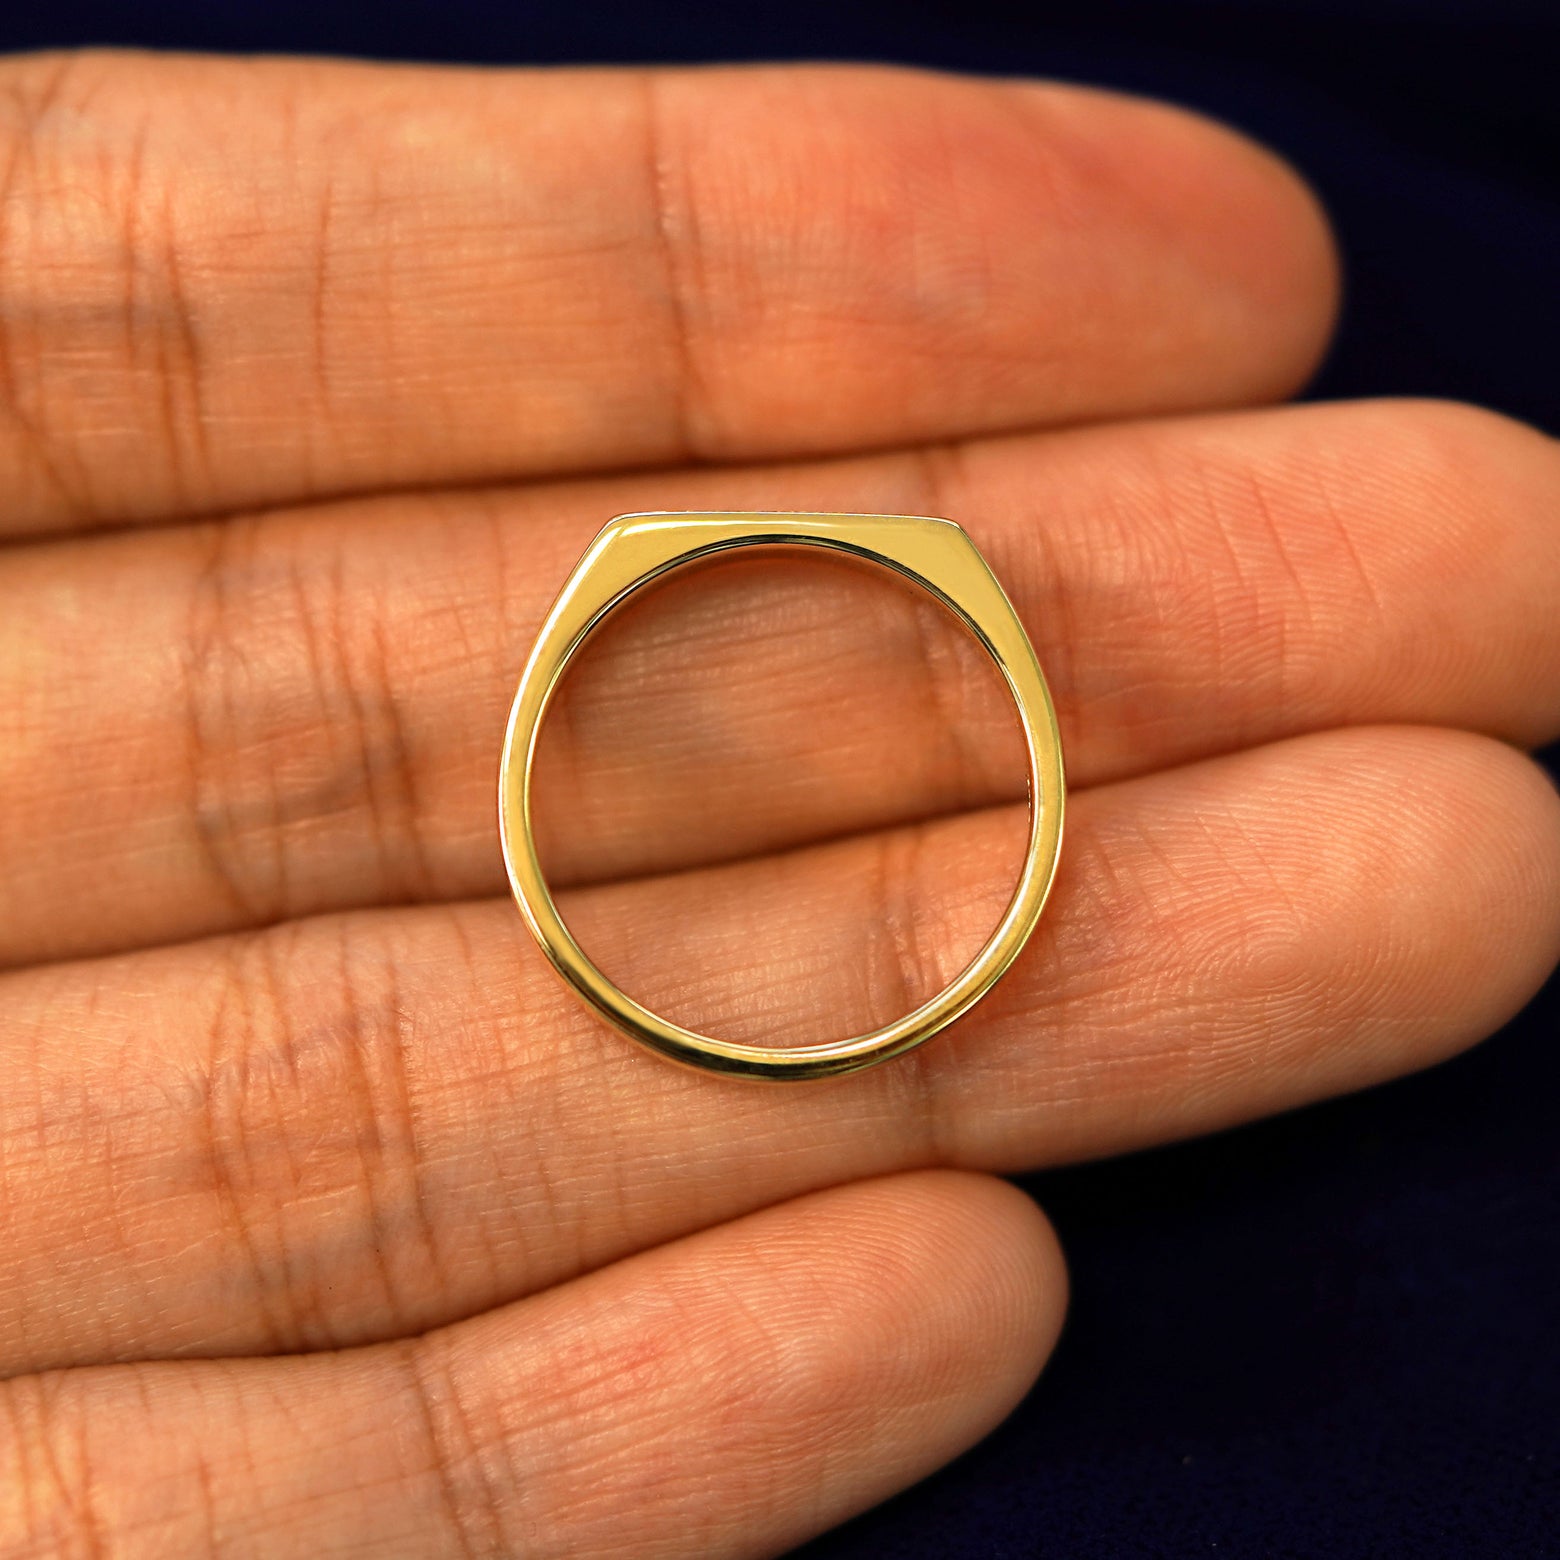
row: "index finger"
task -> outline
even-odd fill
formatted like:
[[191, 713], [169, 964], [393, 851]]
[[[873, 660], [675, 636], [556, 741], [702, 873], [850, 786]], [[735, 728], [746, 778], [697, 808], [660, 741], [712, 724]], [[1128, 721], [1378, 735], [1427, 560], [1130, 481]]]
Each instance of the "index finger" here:
[[1330, 240], [1313, 200], [1283, 164], [1239, 137], [1184, 112], [1103, 92], [871, 68], [752, 68], [685, 71], [483, 71], [292, 61], [89, 54], [22, 58], [0, 65], [0, 495], [0, 531], [19, 533], [211, 512], [382, 487], [488, 481], [543, 473], [840, 450], [1072, 420], [1281, 397], [1305, 377], [1326, 338], [1336, 289]]

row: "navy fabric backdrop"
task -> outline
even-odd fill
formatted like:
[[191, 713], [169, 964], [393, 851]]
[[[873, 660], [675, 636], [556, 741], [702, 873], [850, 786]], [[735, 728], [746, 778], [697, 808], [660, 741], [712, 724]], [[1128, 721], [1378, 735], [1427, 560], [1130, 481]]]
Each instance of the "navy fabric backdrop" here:
[[[804, 1550], [810, 1560], [880, 1557], [1396, 1557], [1560, 1557], [1560, 1151], [1560, 992], [1552, 989], [1490, 1045], [1431, 1074], [1208, 1141], [1027, 1180], [1059, 1226], [1075, 1275], [1072, 1317], [1052, 1368], [1011, 1422], [951, 1469]], [[0, 47], [111, 43], [501, 62], [692, 60], [821, 56], [897, 60], [976, 70], [1048, 74], [1141, 90], [1207, 109], [1270, 142], [1298, 164], [1322, 192], [1342, 233], [1350, 290], [1340, 341], [1312, 393], [1321, 397], [1421, 392], [1481, 401], [1560, 433], [1560, 0], [1105, 0], [1014, 9], [982, 0], [601, 5], [439, 0], [393, 9], [314, 0], [53, 0], [47, 5], [0, 7]]]

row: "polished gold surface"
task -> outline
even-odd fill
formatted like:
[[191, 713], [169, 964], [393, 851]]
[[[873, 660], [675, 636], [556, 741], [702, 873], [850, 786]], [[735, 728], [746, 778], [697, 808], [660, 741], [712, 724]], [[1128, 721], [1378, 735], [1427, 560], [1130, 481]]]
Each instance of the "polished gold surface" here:
[[[1063, 824], [1064, 778], [1057, 721], [1041, 669], [1015, 612], [978, 550], [959, 526], [945, 519], [904, 516], [755, 513], [648, 513], [619, 516], [604, 527], [574, 569], [544, 622], [521, 677], [505, 737], [499, 780], [500, 835], [510, 882], [526, 923], [558, 972], [601, 1016], [631, 1037], [671, 1060], [718, 1073], [762, 1079], [816, 1079], [852, 1072], [903, 1053], [940, 1032], [978, 1002], [1014, 961], [1040, 916], [1054, 875]], [[671, 570], [720, 553], [751, 546], [820, 547], [887, 567], [934, 595], [966, 625], [1000, 668], [1022, 719], [1029, 767], [1030, 831], [1024, 868], [1002, 919], [974, 959], [948, 987], [910, 1013], [877, 1030], [824, 1044], [780, 1050], [732, 1043], [687, 1030], [650, 1012], [613, 985], [582, 951], [562, 921], [545, 882], [533, 838], [530, 787], [539, 729], [566, 669], [591, 632], [633, 593]]]

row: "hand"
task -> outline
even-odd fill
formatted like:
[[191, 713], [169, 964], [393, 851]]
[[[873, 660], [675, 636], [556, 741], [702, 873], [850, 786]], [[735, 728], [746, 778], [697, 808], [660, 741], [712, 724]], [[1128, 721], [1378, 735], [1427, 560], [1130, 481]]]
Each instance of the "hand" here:
[[[1472, 408], [1388, 402], [1261, 411], [1305, 380], [1329, 333], [1336, 273], [1323, 218], [1291, 174], [1261, 151], [1188, 115], [1103, 93], [857, 69], [513, 73], [86, 55], [5, 63], [0, 322], [0, 1059], [0, 1553], [144, 1555], [771, 1555], [922, 1476], [983, 1434], [1029, 1386], [1054, 1341], [1065, 1299], [1062, 1260], [1038, 1210], [995, 1175], [1219, 1128], [1426, 1065], [1491, 1031], [1535, 990], [1560, 946], [1560, 805], [1520, 748], [1560, 733], [1560, 456], [1548, 438]], [[550, 974], [503, 893], [492, 793], [501, 722], [530, 638], [568, 566], [604, 519], [629, 508], [747, 507], [936, 512], [964, 522], [1025, 616], [1060, 709], [1074, 790], [1059, 886], [1024, 959], [974, 1015], [909, 1058], [824, 1087], [745, 1087], [670, 1068], [599, 1026]], [[733, 711], [691, 694], [672, 723], [618, 663], [558, 739], [601, 805], [557, 866], [566, 912], [651, 1006], [774, 989], [810, 947], [841, 953], [801, 998], [841, 1033], [875, 1023], [908, 982], [951, 975], [943, 934], [911, 936], [929, 905], [990, 918], [971, 884], [1020, 800], [986, 751], [945, 740], [950, 685], [908, 639], [819, 610], [816, 639], [776, 668], [761, 620], [690, 592], [664, 617], [661, 652], [774, 675], [722, 684], [795, 746], [783, 787], [717, 740]], [[755, 939], [743, 917], [774, 881], [779, 850], [798, 914]], [[732, 590], [783, 590], [783, 575], [747, 574]], [[875, 671], [829, 682], [846, 651]]]

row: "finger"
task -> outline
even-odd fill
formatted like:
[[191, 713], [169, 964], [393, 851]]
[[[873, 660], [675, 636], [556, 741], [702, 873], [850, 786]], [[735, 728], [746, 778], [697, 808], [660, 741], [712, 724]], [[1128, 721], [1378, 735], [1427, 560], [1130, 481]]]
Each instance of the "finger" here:
[[1330, 327], [1335, 288], [1331, 243], [1313, 200], [1275, 157], [1189, 113], [1100, 92], [869, 68], [520, 72], [94, 54], [24, 58], [1, 65], [7, 240], [0, 275], [3, 525], [18, 532], [177, 515], [373, 488], [855, 447], [1046, 421], [1277, 398], [1312, 367]]
[[[553, 591], [605, 515], [633, 507], [787, 506], [943, 513], [964, 517], [1027, 621], [1060, 712], [1071, 781], [1081, 786], [1338, 723], [1401, 721], [1461, 725], [1527, 744], [1560, 733], [1560, 445], [1528, 428], [1466, 407], [1379, 402], [1156, 423], [968, 445], [957, 458], [898, 455], [824, 466], [555, 487], [522, 493], [407, 499], [26, 550], [0, 561], [0, 875], [15, 891], [0, 907], [0, 962], [80, 955], [357, 905], [499, 893], [503, 882], [493, 822], [497, 751], [514, 680]], [[933, 606], [852, 571], [763, 560], [671, 586], [593, 649], [547, 729], [538, 804], [553, 881], [580, 883], [737, 857], [1022, 797], [1024, 774], [1008, 697], [989, 662]]]
[[[666, 1066], [598, 1023], [556, 978], [504, 903], [312, 920], [244, 939], [12, 975], [0, 982], [6, 1086], [0, 1093], [0, 1362], [12, 1368], [167, 1354], [303, 1350], [416, 1332], [763, 1204], [831, 1183], [934, 1162], [1010, 1170], [1118, 1151], [1239, 1122], [1425, 1065], [1486, 1034], [1526, 999], [1560, 952], [1560, 804], [1537, 768], [1505, 746], [1455, 733], [1389, 728], [1330, 733], [1084, 793], [1076, 800], [1054, 898], [1025, 957], [963, 1024], [899, 1062], [816, 1088], [741, 1085]], [[756, 1044], [834, 1038], [885, 1022], [947, 982], [995, 921], [1009, 884], [1012, 809], [760, 862], [593, 890], [566, 899], [571, 926], [624, 987], [656, 1010]]]
[[197, 1555], [222, 1552], [330, 1555], [758, 1556], [776, 1554], [917, 1480], [986, 1434], [1030, 1385], [1056, 1338], [1066, 1289], [1061, 1259], [1045, 1220], [1017, 1189], [983, 1177], [933, 1172], [830, 1191], [645, 1255], [520, 1304], [414, 1341], [313, 1358], [121, 1367], [15, 1380], [0, 1387], [11, 1430], [0, 1446], [0, 1527], [19, 1553], [72, 1553], [108, 1543], [117, 1555]]

